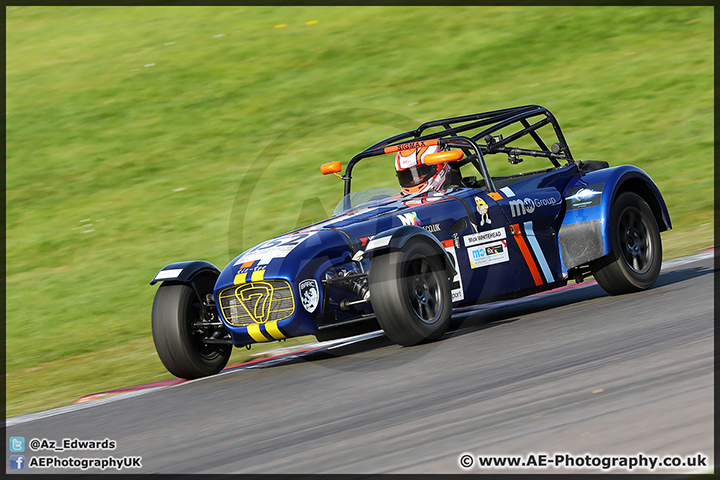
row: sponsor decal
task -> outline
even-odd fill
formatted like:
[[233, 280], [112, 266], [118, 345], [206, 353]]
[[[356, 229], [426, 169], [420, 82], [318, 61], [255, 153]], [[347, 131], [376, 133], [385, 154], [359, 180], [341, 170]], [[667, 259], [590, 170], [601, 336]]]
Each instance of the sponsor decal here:
[[536, 208], [558, 204], [560, 200], [553, 197], [539, 199], [535, 198], [534, 199], [528, 198], [512, 200], [509, 201], [510, 209], [512, 217], [528, 214], [532, 214]]
[[365, 248], [367, 245], [371, 237], [369, 236], [363, 236], [365, 237], [360, 237], [359, 236], [358, 241], [360, 248]]
[[463, 237], [465, 247], [468, 247], [496, 240], [505, 239], [506, 237], [506, 230], [503, 226], [502, 228], [486, 231], [475, 234], [467, 235]]
[[460, 301], [464, 299], [464, 291], [462, 283], [462, 279], [458, 262], [457, 255], [453, 239], [449, 239], [441, 242], [452, 259], [454, 267], [456, 273], [451, 282], [451, 292], [452, 302]]
[[264, 242], [250, 249], [246, 252], [236, 261], [235, 266], [243, 263], [256, 260], [279, 258], [284, 257], [300, 244], [309, 238], [318, 233], [318, 231], [307, 232], [291, 234], [275, 238]]
[[319, 292], [317, 282], [313, 279], [308, 279], [299, 283], [299, 289], [301, 302], [306, 311], [313, 313], [317, 308], [319, 301]]
[[509, 261], [509, 257], [506, 240], [501, 240], [497, 242], [488, 243], [468, 248], [467, 250], [471, 266], [471, 268], [478, 268], [504, 262]]
[[438, 223], [432, 223], [434, 224], [424, 225], [423, 228], [425, 229], [429, 232], [434, 233], [440, 232], [441, 231], [440, 224]]
[[[270, 258], [244, 262], [239, 265], [239, 269], [234, 278], [233, 283], [236, 285], [249, 281], [262, 280], [264, 276], [268, 263], [273, 259]], [[236, 265], [240, 262], [236, 262]]]
[[413, 212], [406, 213], [396, 216], [401, 221], [403, 225], [411, 225], [422, 226], [423, 224], [417, 217], [417, 213], [413, 211]]
[[[262, 259], [251, 261], [243, 262], [240, 267], [236, 275], [251, 273], [260, 270], [264, 270], [267, 268], [267, 264], [271, 261], [271, 258]], [[237, 261], [235, 265], [239, 264]]]
[[492, 223], [489, 217], [489, 208], [486, 202], [482, 199], [478, 197], [474, 197], [475, 201], [477, 210], [480, 215], [480, 226], [484, 226], [486, 223], [490, 224]]
[[567, 210], [585, 208], [600, 205], [604, 183], [585, 186], [587, 187], [578, 187], [568, 190], [566, 200], [566, 206]]
[[387, 147], [384, 149], [385, 153], [391, 153], [395, 151], [402, 150], [413, 150], [422, 147], [436, 145], [438, 140], [428, 140], [426, 141], [420, 141], [410, 142], [398, 145], [393, 147]]

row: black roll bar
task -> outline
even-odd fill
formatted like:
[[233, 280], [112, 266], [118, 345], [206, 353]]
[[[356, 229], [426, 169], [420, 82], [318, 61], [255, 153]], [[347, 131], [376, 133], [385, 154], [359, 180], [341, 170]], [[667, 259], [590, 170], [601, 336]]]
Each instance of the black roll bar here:
[[[407, 145], [411, 149], [420, 143], [435, 144], [442, 146], [471, 148], [478, 154], [470, 161], [484, 178], [488, 191], [494, 192], [495, 188], [483, 155], [499, 153], [506, 153], [510, 155], [525, 155], [548, 158], [556, 168], [560, 166], [559, 160], [575, 163], [564, 136], [556, 119], [548, 109], [538, 105], [527, 105], [485, 112], [446, 118], [423, 123], [417, 129], [394, 135], [367, 148], [353, 157], [350, 161], [341, 177], [344, 181], [344, 196], [351, 192], [352, 169], [361, 159], [397, 151], [399, 146]], [[516, 132], [503, 139], [493, 140], [485, 145], [478, 145], [478, 141], [491, 134], [516, 123], [522, 127]], [[550, 123], [558, 139], [557, 148], [550, 149], [537, 133], [538, 129]], [[507, 144], [529, 134], [538, 146], [539, 150], [524, 149], [508, 147]], [[426, 130], [441, 126], [443, 130], [423, 135]], [[462, 136], [457, 134], [479, 129], [483, 130], [468, 136]], [[532, 124], [527, 120], [541, 115], [545, 117]]]

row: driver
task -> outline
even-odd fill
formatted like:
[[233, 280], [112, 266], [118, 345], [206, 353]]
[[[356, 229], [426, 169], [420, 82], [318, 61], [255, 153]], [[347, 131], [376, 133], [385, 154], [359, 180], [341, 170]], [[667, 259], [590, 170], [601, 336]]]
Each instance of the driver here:
[[403, 195], [418, 193], [423, 193], [432, 190], [438, 190], [443, 189], [448, 178], [449, 167], [447, 162], [434, 165], [426, 165], [422, 162], [426, 155], [438, 152], [439, 150], [437, 146], [430, 146], [409, 150], [401, 150], [397, 152], [395, 162], [395, 167]]

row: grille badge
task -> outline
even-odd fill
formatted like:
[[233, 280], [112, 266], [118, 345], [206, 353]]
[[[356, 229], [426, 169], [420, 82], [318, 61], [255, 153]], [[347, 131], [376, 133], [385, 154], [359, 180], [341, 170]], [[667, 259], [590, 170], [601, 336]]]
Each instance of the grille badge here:
[[235, 296], [252, 320], [257, 323], [264, 323], [268, 320], [272, 304], [273, 289], [272, 285], [266, 282], [255, 282], [243, 284], [235, 290]]

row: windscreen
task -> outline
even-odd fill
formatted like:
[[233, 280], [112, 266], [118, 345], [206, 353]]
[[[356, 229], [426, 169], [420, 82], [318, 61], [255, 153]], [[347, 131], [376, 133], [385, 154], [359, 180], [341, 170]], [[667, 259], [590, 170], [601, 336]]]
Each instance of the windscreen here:
[[400, 192], [396, 189], [388, 187], [383, 187], [375, 189], [353, 192], [342, 198], [335, 208], [333, 216], [351, 212], [356, 209], [367, 207], [387, 200], [391, 198], [400, 196]]

